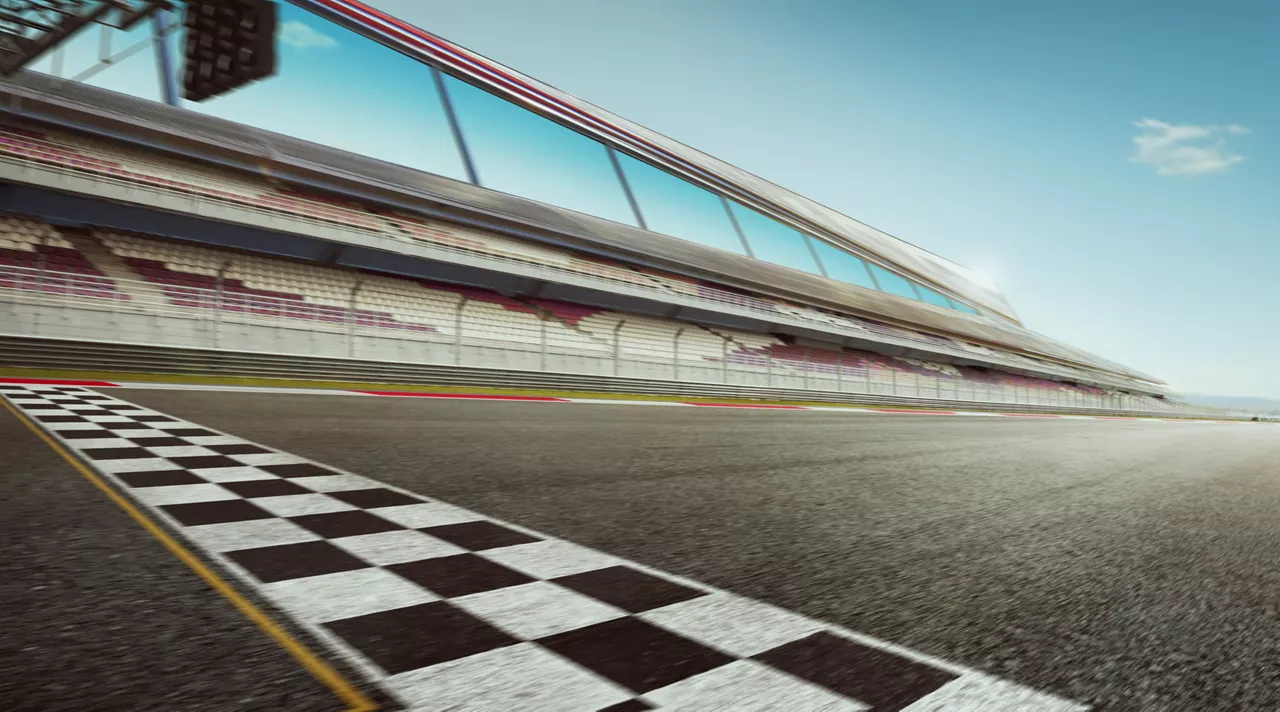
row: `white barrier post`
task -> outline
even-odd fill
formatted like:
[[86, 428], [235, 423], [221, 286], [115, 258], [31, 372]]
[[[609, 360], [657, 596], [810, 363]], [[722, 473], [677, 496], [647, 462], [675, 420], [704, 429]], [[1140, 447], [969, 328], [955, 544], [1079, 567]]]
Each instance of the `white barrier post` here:
[[721, 335], [722, 343], [722, 362], [721, 360], [722, 368], [722, 383], [728, 384], [728, 340]]
[[228, 259], [221, 266], [216, 276], [214, 339], [214, 347], [220, 347], [222, 343], [222, 330], [223, 312], [225, 305], [225, 300], [224, 296], [225, 288], [224, 284], [225, 276], [233, 264], [232, 260]]
[[539, 314], [540, 338], [540, 370], [544, 372], [547, 370], [548, 344], [547, 321], [547, 315]]
[[455, 326], [454, 359], [455, 365], [461, 365], [462, 357], [463, 331], [463, 310], [466, 304], [469, 300], [464, 295], [456, 306], [455, 315]]
[[620, 343], [620, 332], [626, 320], [620, 318], [613, 329], [613, 374], [615, 377], [619, 375], [619, 370], [621, 354]]
[[680, 327], [673, 336], [673, 359], [672, 363], [673, 367], [673, 380], [679, 381], [679, 341], [680, 337], [684, 331], [684, 327]]
[[[363, 284], [363, 280], [357, 280], [353, 286], [350, 295], [347, 317], [347, 329], [348, 357], [354, 358], [356, 349], [355, 343], [356, 333], [356, 316], [358, 296], [360, 290]], [[313, 306], [313, 314], [315, 313], [314, 304]]]

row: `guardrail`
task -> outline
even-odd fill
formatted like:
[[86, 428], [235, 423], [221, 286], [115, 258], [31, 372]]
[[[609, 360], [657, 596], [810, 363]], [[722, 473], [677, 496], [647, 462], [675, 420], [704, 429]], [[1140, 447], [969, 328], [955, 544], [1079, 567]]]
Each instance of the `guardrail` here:
[[133, 343], [113, 343], [82, 340], [0, 335], [0, 367], [33, 367], [75, 371], [287, 379], [321, 381], [591, 392], [667, 396], [677, 398], [720, 398], [847, 403], [1025, 413], [1064, 412], [1086, 415], [1180, 417], [1203, 417], [1226, 420], [1248, 420], [1248, 416], [1235, 416], [1199, 410], [1149, 411], [1006, 403], [835, 392], [792, 388], [770, 388], [709, 383], [516, 370], [341, 358], [258, 353], [208, 348], [182, 348]]

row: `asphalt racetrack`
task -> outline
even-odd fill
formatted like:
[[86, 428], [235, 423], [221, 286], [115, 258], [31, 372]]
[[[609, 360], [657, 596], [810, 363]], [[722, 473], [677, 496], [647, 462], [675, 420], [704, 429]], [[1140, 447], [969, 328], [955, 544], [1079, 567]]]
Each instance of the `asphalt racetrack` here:
[[[182, 391], [110, 389], [118, 398], [835, 624], [1102, 710], [1273, 710], [1280, 704], [1280, 426], [903, 415]], [[175, 709], [174, 698], [185, 690], [213, 701], [189, 708], [235, 708], [237, 703], [311, 709], [323, 692], [226, 606], [7, 413], [1, 413], [0, 477], [6, 502], [0, 537], [18, 545], [2, 554], [6, 657], [0, 676], [26, 676], [6, 693], [54, 709], [92, 709], [88, 696], [109, 689], [111, 702], [139, 709]]]

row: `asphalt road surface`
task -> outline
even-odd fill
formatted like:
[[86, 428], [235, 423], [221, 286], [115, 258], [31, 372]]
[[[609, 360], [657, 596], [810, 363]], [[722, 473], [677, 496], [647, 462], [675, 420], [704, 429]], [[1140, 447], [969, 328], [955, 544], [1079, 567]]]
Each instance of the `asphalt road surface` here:
[[[834, 413], [113, 389], [126, 400], [843, 626], [1105, 710], [1273, 710], [1280, 706], [1280, 441], [1280, 427], [1251, 425], [873, 415]], [[215, 687], [265, 708], [292, 705], [305, 710], [318, 687], [70, 469], [6, 414], [0, 418], [0, 487], [5, 488], [0, 538], [20, 543], [0, 556], [6, 632], [10, 672], [23, 673], [22, 690], [64, 703], [97, 684], [126, 689], [175, 695]]]
[[0, 411], [0, 624], [0, 706], [8, 710], [76, 711], [117, 710], [181, 710], [195, 712], [258, 709], [332, 709], [332, 696], [280, 648], [202, 582], [114, 504], [8, 412]]

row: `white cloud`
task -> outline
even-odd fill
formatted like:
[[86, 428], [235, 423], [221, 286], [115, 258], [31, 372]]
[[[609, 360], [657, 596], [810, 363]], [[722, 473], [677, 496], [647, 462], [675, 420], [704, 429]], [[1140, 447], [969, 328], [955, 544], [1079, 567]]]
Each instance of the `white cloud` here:
[[282, 24], [279, 36], [281, 42], [297, 50], [320, 49], [329, 49], [338, 47], [339, 43], [333, 38], [299, 21], [293, 20]]
[[1222, 134], [1251, 134], [1251, 129], [1236, 124], [1216, 125], [1171, 124], [1153, 119], [1146, 118], [1134, 124], [1143, 131], [1133, 138], [1136, 150], [1130, 161], [1152, 165], [1160, 175], [1193, 175], [1219, 173], [1244, 160], [1244, 157], [1227, 149]]

